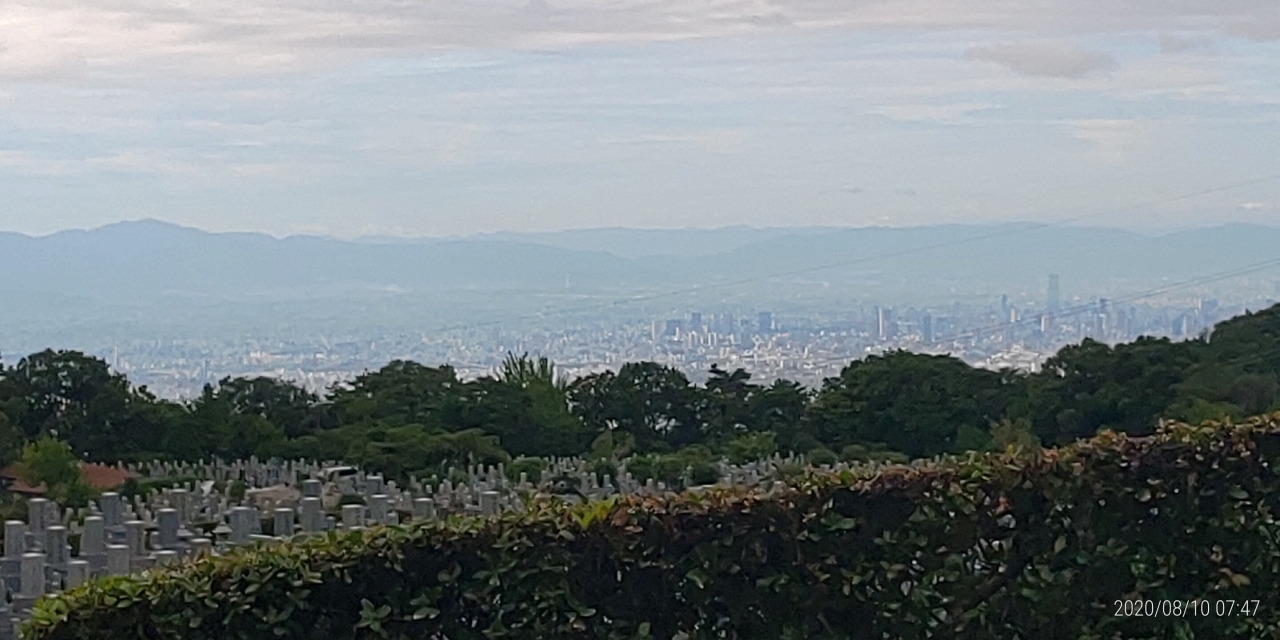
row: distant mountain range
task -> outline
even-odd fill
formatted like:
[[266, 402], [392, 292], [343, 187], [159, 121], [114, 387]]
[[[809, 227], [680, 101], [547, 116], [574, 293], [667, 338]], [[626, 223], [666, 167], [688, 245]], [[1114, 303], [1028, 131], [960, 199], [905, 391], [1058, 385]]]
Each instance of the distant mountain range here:
[[34, 292], [122, 300], [172, 296], [325, 296], [357, 291], [439, 292], [573, 289], [616, 294], [747, 281], [780, 288], [795, 282], [877, 283], [875, 287], [942, 288], [974, 283], [1040, 287], [1048, 273], [1062, 273], [1064, 285], [1128, 281], [1175, 281], [1280, 257], [1280, 228], [1237, 224], [1154, 236], [1101, 228], [1057, 227], [1029, 224], [928, 226], [909, 228], [736, 228], [670, 231], [605, 229], [538, 234], [505, 233], [444, 240], [363, 239], [358, 241], [302, 236], [279, 239], [256, 233], [210, 233], [156, 221], [140, 221], [37, 237], [0, 233], [0, 293]]

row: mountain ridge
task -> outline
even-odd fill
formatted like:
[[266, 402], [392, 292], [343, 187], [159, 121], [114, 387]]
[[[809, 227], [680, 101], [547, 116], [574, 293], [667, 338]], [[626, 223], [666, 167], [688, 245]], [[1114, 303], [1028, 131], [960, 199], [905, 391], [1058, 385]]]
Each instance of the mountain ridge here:
[[[257, 232], [210, 232], [156, 220], [141, 220], [38, 236], [0, 232], [0, 291], [37, 291], [113, 298], [144, 297], [181, 292], [205, 295], [260, 295], [283, 291], [304, 291], [322, 295], [361, 290], [395, 290], [412, 292], [473, 291], [613, 291], [621, 294], [742, 281], [803, 280], [855, 283], [876, 278], [885, 286], [921, 287], [991, 282], [1000, 286], [1028, 286], [1054, 273], [1082, 285], [1107, 281], [1181, 278], [1216, 272], [1277, 256], [1280, 228], [1239, 223], [1153, 236], [1103, 227], [1072, 227], [1020, 223], [847, 228], [817, 227], [669, 231], [613, 229], [557, 232], [539, 240], [536, 234], [494, 234], [470, 238], [440, 238], [422, 242], [376, 243], [309, 235], [277, 237]], [[669, 240], [688, 236], [668, 254], [654, 252]], [[620, 255], [609, 248], [630, 243], [633, 250]], [[608, 239], [591, 248], [593, 238]]]

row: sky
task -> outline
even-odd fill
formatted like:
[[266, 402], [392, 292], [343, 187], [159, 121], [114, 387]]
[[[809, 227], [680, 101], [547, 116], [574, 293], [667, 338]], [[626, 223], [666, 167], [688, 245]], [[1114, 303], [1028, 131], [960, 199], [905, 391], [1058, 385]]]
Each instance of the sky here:
[[149, 217], [214, 231], [247, 230], [288, 234], [438, 236], [601, 227], [856, 226], [1027, 220], [1166, 230], [1236, 221], [1280, 225], [1280, 1], [1264, 0], [260, 0], [7, 0], [0, 5], [0, 230], [39, 234]]

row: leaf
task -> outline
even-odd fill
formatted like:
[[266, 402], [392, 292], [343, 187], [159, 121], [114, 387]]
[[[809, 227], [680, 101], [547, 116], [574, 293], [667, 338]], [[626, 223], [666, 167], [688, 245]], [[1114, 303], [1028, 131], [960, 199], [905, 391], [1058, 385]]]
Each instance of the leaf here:
[[416, 621], [422, 620], [430, 618], [434, 618], [440, 614], [439, 610], [432, 607], [421, 607], [414, 612], [412, 619]]

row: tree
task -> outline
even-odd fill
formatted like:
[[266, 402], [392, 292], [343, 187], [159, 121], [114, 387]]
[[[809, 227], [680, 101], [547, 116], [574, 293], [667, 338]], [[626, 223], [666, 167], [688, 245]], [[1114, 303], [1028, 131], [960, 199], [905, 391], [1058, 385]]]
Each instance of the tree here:
[[0, 412], [0, 467], [5, 467], [17, 460], [21, 454], [25, 440], [16, 427], [12, 425], [5, 413]]
[[737, 437], [726, 444], [725, 450], [730, 461], [735, 464], [743, 464], [763, 459], [773, 455], [778, 451], [775, 433], [771, 432], [752, 432]]
[[123, 375], [112, 373], [104, 361], [79, 352], [46, 350], [29, 356], [7, 371], [3, 381], [11, 419], [28, 440], [55, 433], [78, 453], [100, 460], [131, 459], [142, 453], [156, 452], [176, 407], [160, 402], [143, 387], [134, 389]]
[[85, 505], [92, 495], [92, 490], [83, 479], [80, 466], [81, 462], [68, 444], [51, 436], [45, 436], [24, 446], [18, 469], [19, 474], [23, 481], [32, 486], [44, 485], [48, 494], [56, 500], [68, 506], [80, 507]]
[[700, 421], [703, 425], [707, 438], [716, 442], [725, 442], [737, 436], [751, 431], [753, 426], [750, 412], [749, 399], [760, 387], [749, 382], [751, 376], [744, 369], [739, 368], [731, 372], [723, 370], [713, 363], [709, 372], [709, 378], [700, 399]]
[[322, 413], [316, 409], [320, 399], [314, 394], [287, 380], [260, 376], [251, 378], [239, 377], [234, 378], [228, 377], [219, 381], [217, 389], [209, 396], [207, 401], [226, 402], [233, 413], [245, 415], [256, 415], [279, 427], [288, 438], [300, 437], [332, 425], [327, 425]]
[[362, 374], [351, 383], [334, 388], [329, 396], [340, 424], [350, 424], [368, 420], [384, 421], [399, 424], [423, 424], [431, 422], [434, 415], [459, 398], [462, 384], [453, 368], [448, 366], [428, 367], [411, 361], [395, 360], [375, 372]]
[[567, 378], [558, 374], [553, 363], [546, 357], [530, 358], [528, 353], [518, 356], [509, 351], [499, 368], [496, 378], [505, 383], [525, 388], [532, 386], [544, 386], [565, 391], [569, 383]]
[[1028, 379], [1028, 414], [1037, 435], [1047, 443], [1061, 444], [1092, 435], [1105, 428], [1137, 435], [1147, 435], [1154, 431], [1158, 418], [1176, 400], [1178, 387], [1186, 378], [1188, 369], [1196, 360], [1197, 352], [1190, 343], [1174, 343], [1169, 340], [1144, 337], [1134, 342], [1113, 347], [1090, 339], [1062, 349], [1046, 362], [1041, 372]]
[[626, 363], [617, 373], [605, 372], [580, 378], [570, 386], [569, 393], [573, 411], [592, 429], [597, 431], [618, 430], [632, 435], [637, 452], [668, 451], [702, 441], [703, 431], [698, 415], [698, 393], [681, 371], [652, 362]]
[[964, 426], [983, 430], [1000, 416], [1005, 403], [1015, 387], [1011, 379], [1001, 373], [973, 368], [956, 358], [896, 351], [851, 363], [838, 377], [827, 380], [806, 417], [817, 439], [829, 448], [839, 449], [851, 444], [884, 443], [890, 448], [914, 457], [929, 456], [959, 449], [957, 437]]
[[255, 411], [241, 412], [233, 401], [207, 384], [200, 397], [191, 402], [185, 415], [180, 418], [163, 443], [163, 449], [176, 458], [192, 460], [214, 456], [230, 459], [246, 458], [251, 456], [270, 457], [282, 451], [288, 435], [277, 425]]
[[450, 467], [461, 467], [471, 464], [494, 464], [511, 461], [511, 457], [500, 446], [497, 438], [478, 429], [453, 432], [432, 432], [418, 425], [409, 425], [400, 427], [367, 429], [345, 458], [372, 471], [377, 471], [406, 482], [410, 475], [424, 476], [443, 473]]
[[990, 432], [990, 442], [988, 446], [992, 451], [1005, 451], [1011, 448], [1016, 451], [1025, 452], [1038, 451], [1041, 447], [1041, 442], [1034, 434], [1029, 420], [1023, 419], [1012, 420], [1006, 418], [993, 425]]
[[[571, 410], [568, 395], [569, 380], [557, 373], [554, 365], [545, 357], [533, 359], [526, 354], [519, 356], [508, 353], [494, 380], [514, 393], [501, 400], [503, 405], [488, 408], [495, 414], [495, 424], [505, 425], [501, 431], [495, 429], [505, 449], [517, 455], [564, 456], [582, 454], [595, 435]], [[471, 390], [488, 384], [486, 377], [465, 386], [464, 394], [469, 394]], [[503, 397], [501, 393], [491, 393], [486, 397], [493, 399]]]
[[[754, 388], [746, 400], [749, 419], [749, 430], [753, 432], [769, 432], [775, 434], [778, 447], [782, 450], [797, 451], [807, 451], [813, 447], [802, 447], [801, 435], [805, 435], [804, 417], [813, 399], [813, 393], [797, 382], [779, 379], [767, 386]], [[806, 439], [812, 440], [812, 435]]]
[[123, 376], [111, 373], [105, 362], [76, 351], [46, 350], [21, 359], [6, 375], [6, 381], [12, 394], [22, 399], [16, 419], [18, 425], [30, 440], [52, 432], [60, 433], [65, 438], [74, 438], [85, 428], [91, 404], [102, 395], [125, 395], [130, 387]]

